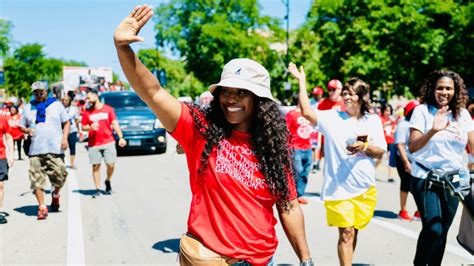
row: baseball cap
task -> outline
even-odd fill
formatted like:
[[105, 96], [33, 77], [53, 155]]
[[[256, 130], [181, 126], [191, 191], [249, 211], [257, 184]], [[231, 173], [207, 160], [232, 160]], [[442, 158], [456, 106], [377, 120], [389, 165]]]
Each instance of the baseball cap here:
[[415, 100], [411, 100], [413, 101], [408, 102], [405, 107], [404, 110], [404, 115], [407, 116], [408, 114], [409, 113], [416, 107], [420, 104], [419, 101]]
[[40, 81], [38, 81], [34, 82], [31, 86], [31, 90], [32, 92], [36, 90], [47, 90], [45, 83]]
[[259, 63], [253, 60], [245, 58], [238, 58], [230, 61], [226, 64], [224, 66], [219, 83], [209, 86], [209, 90], [212, 94], [217, 87], [227, 87], [243, 89], [247, 90], [262, 98], [267, 98], [271, 100], [274, 100], [270, 90], [270, 76], [268, 71]]
[[333, 79], [329, 81], [327, 87], [329, 89], [342, 89], [342, 87], [343, 87], [341, 82], [340, 81], [336, 79]]
[[325, 92], [324, 91], [320, 86], [316, 86], [312, 91], [312, 94], [315, 95], [321, 95]]

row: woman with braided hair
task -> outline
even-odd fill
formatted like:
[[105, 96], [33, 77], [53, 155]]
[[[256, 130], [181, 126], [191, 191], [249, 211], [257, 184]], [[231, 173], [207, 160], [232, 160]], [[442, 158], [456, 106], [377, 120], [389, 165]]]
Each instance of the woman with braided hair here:
[[180, 264], [185, 265], [226, 265], [239, 263], [241, 265], [269, 265], [273, 263], [273, 256], [278, 243], [274, 226], [277, 222], [272, 208], [276, 204], [282, 225], [302, 265], [310, 265], [311, 261], [305, 235], [303, 214], [296, 199], [296, 193], [291, 164], [291, 153], [288, 147], [289, 138], [285, 123], [281, 117], [270, 90], [270, 79], [268, 71], [258, 63], [249, 59], [233, 59], [225, 65], [219, 83], [209, 86], [214, 98], [209, 107], [201, 108], [192, 104], [181, 104], [165, 90], [154, 76], [139, 60], [130, 47], [130, 43], [144, 40], [136, 34], [153, 15], [152, 8], [146, 5], [136, 7], [129, 16], [125, 18], [115, 31], [114, 39], [120, 63], [129, 82], [138, 94], [154, 112], [168, 131], [182, 146], [186, 154], [190, 178], [192, 197], [187, 232], [180, 240]]

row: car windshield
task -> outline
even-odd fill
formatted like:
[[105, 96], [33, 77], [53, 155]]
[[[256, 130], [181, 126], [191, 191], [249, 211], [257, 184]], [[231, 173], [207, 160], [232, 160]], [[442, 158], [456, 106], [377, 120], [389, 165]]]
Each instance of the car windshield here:
[[111, 106], [116, 109], [138, 108], [147, 107], [147, 106], [137, 95], [131, 94], [133, 95], [108, 95], [103, 98], [103, 102]]

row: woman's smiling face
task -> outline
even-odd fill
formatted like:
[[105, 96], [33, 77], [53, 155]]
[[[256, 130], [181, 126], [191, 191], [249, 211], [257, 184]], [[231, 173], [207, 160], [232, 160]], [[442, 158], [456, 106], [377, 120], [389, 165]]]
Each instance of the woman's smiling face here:
[[434, 93], [434, 97], [438, 106], [436, 107], [440, 108], [449, 105], [454, 96], [455, 92], [453, 79], [452, 79], [448, 77], [440, 77], [442, 78], [438, 79]]
[[254, 112], [255, 96], [252, 92], [244, 89], [224, 87], [222, 87], [220, 93], [219, 100], [220, 106], [222, 110], [227, 121], [234, 126], [234, 129], [244, 132], [249, 132], [252, 121], [252, 117]]

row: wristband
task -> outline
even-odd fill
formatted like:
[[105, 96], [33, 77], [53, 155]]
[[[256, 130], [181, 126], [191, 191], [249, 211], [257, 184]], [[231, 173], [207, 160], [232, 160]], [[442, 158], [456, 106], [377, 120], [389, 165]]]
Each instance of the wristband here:
[[300, 262], [300, 264], [298, 265], [303, 266], [313, 266], [314, 264], [311, 258], [310, 259]]
[[367, 142], [364, 143], [364, 148], [361, 150], [364, 152], [368, 149], [369, 143]]

